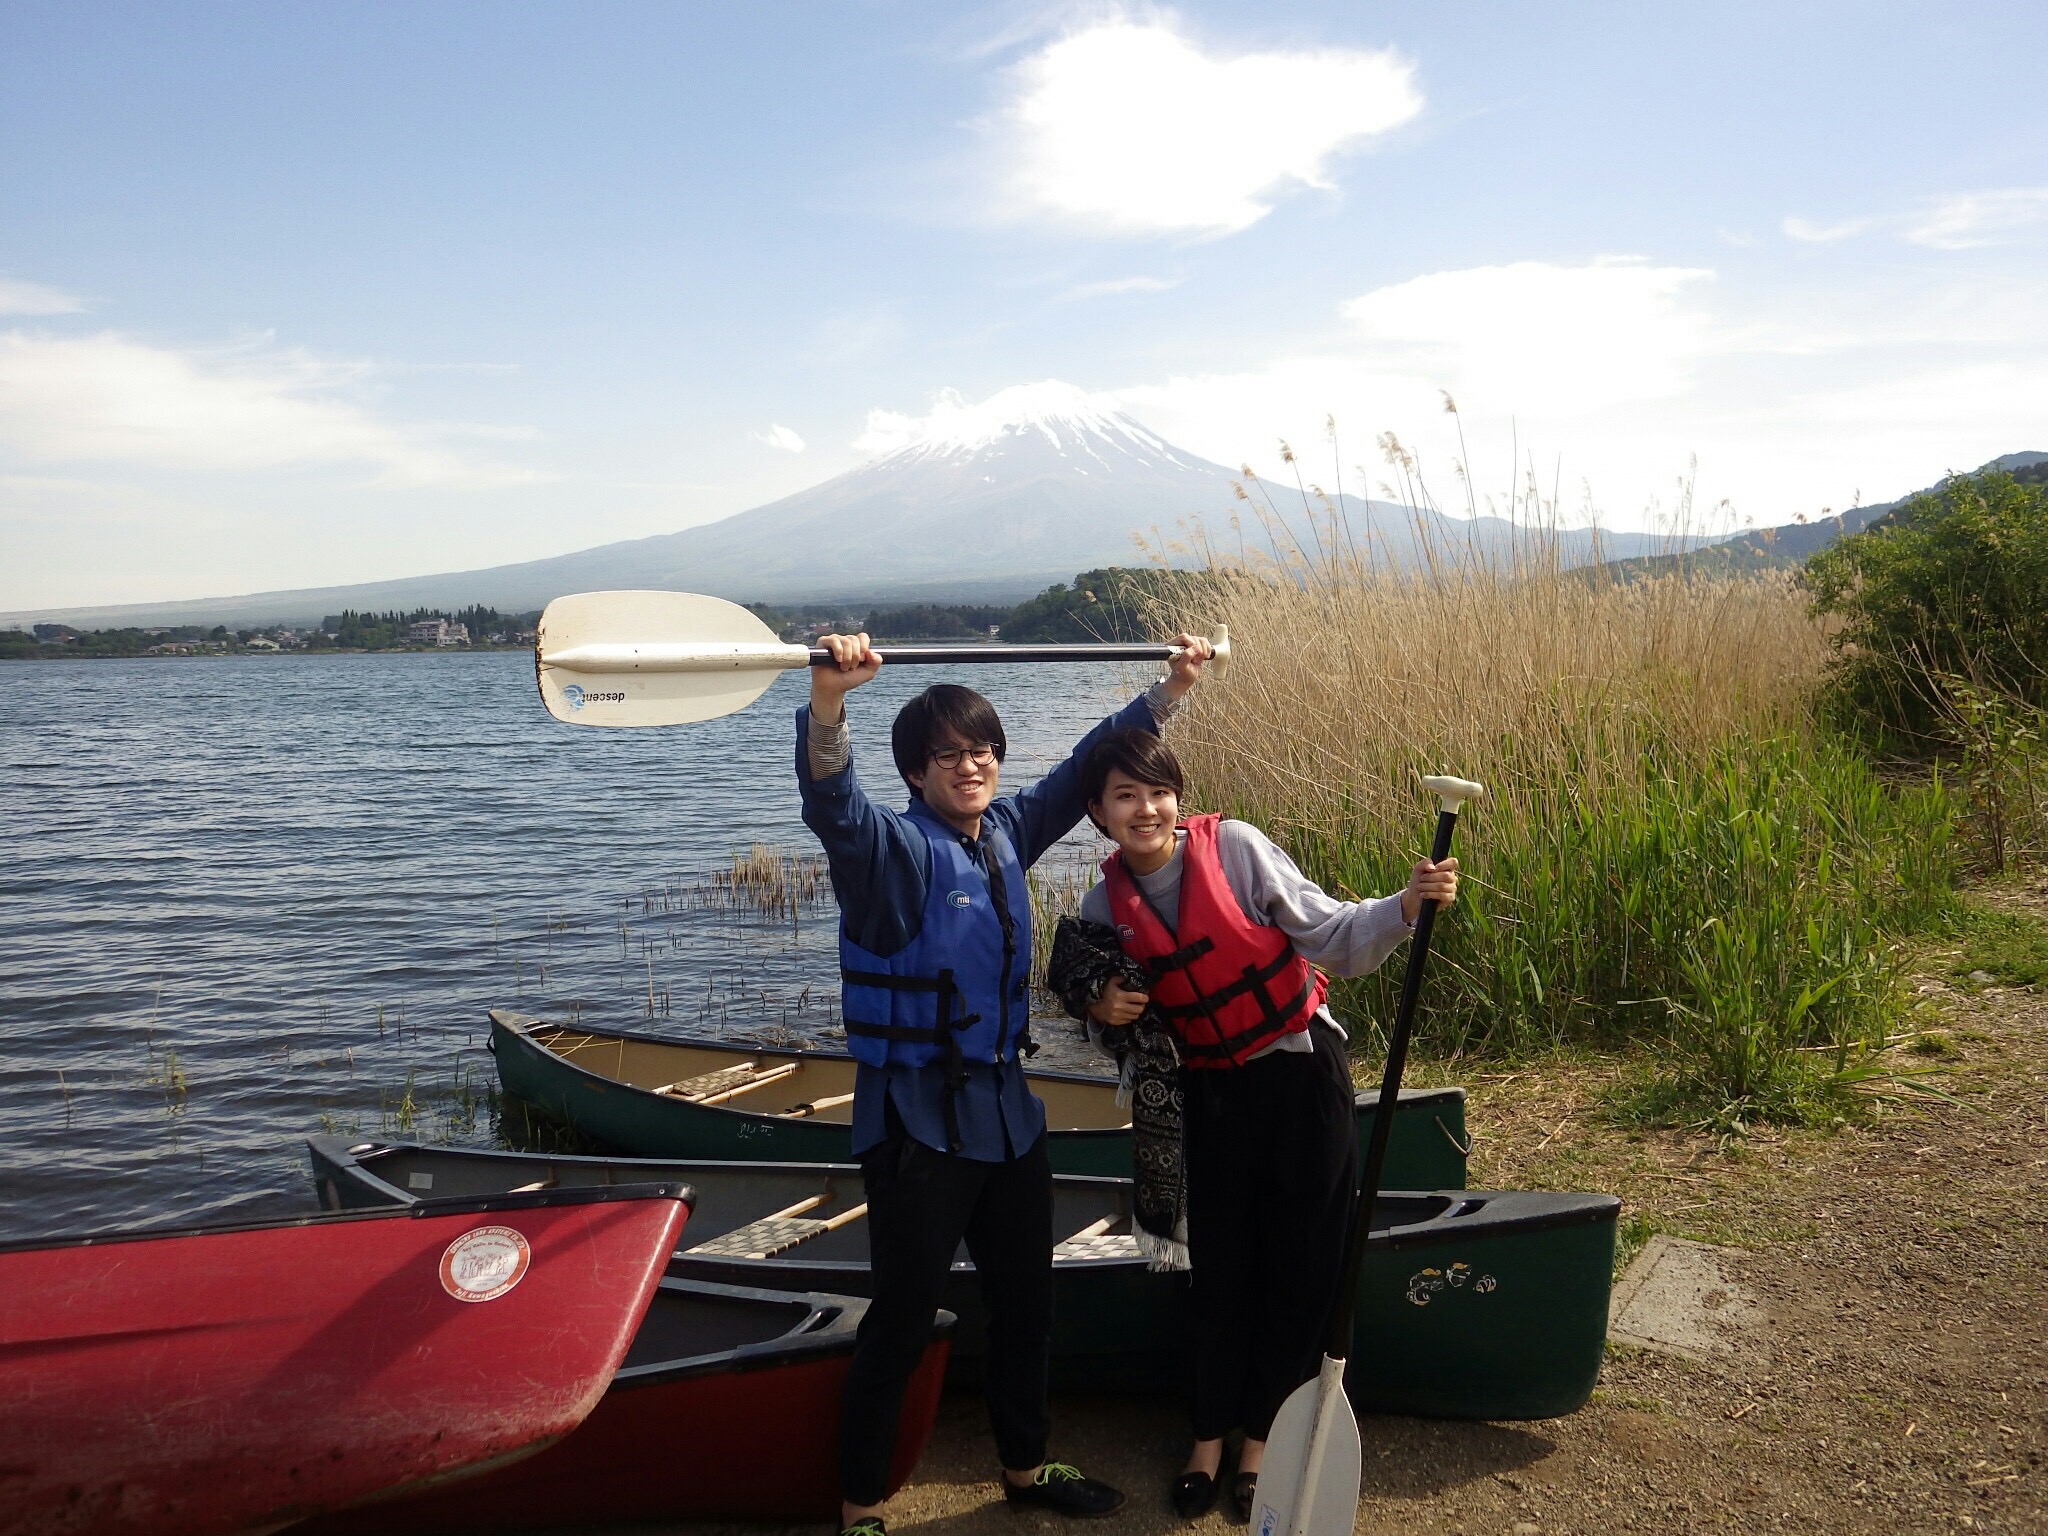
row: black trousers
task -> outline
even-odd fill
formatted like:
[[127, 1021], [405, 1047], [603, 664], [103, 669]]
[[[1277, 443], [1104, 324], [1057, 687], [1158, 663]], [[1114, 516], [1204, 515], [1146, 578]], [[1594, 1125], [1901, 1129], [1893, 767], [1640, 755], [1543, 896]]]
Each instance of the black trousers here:
[[1044, 1136], [1023, 1156], [1003, 1163], [980, 1162], [927, 1147], [906, 1136], [891, 1113], [886, 1138], [862, 1156], [873, 1281], [872, 1300], [860, 1328], [846, 1383], [840, 1438], [841, 1495], [853, 1505], [878, 1505], [885, 1495], [905, 1386], [925, 1347], [955, 1253], [963, 1239], [975, 1265], [988, 1320], [985, 1398], [1000, 1462], [1022, 1472], [1043, 1462], [1049, 1429], [1048, 1370], [1052, 1320], [1052, 1175]]
[[1195, 1438], [1211, 1440], [1240, 1427], [1248, 1438], [1264, 1439], [1285, 1396], [1318, 1371], [1344, 1250], [1357, 1179], [1354, 1095], [1342, 1041], [1328, 1026], [1312, 1022], [1310, 1053], [1275, 1052], [1238, 1068], [1183, 1070], [1185, 1150], [1194, 1327], [1192, 1415]]

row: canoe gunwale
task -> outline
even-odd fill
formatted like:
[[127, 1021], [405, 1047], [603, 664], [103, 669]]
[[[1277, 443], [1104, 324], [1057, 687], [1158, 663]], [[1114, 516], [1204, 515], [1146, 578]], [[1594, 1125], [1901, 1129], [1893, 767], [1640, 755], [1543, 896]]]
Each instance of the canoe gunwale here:
[[[1372, 1250], [1394, 1252], [1441, 1241], [1444, 1234], [1473, 1219], [1475, 1205], [1489, 1216], [1484, 1229], [1489, 1233], [1521, 1233], [1616, 1222], [1623, 1205], [1620, 1197], [1599, 1193], [1500, 1191], [1458, 1191], [1451, 1208], [1426, 1221], [1375, 1230], [1367, 1236]], [[1528, 1210], [1515, 1211], [1516, 1196], [1542, 1192], [1545, 1201]], [[1422, 1192], [1381, 1191], [1380, 1200]], [[1505, 1203], [1507, 1210], [1495, 1209]]]
[[[754, 1373], [853, 1353], [859, 1323], [869, 1303], [865, 1297], [812, 1290], [782, 1290], [670, 1275], [660, 1281], [657, 1294], [702, 1295], [718, 1300], [750, 1302], [787, 1308], [796, 1303], [809, 1307], [804, 1317], [780, 1335], [727, 1350], [620, 1367], [613, 1378], [614, 1391], [659, 1386], [700, 1377]], [[954, 1313], [943, 1309], [936, 1312], [926, 1345], [951, 1338], [957, 1319]]]
[[248, 1217], [231, 1221], [86, 1233], [76, 1233], [0, 1241], [0, 1253], [113, 1246], [126, 1243], [328, 1225], [367, 1219], [389, 1219], [402, 1213], [412, 1219], [527, 1210], [560, 1205], [599, 1204], [633, 1200], [674, 1199], [694, 1210], [696, 1190], [687, 1183], [670, 1180], [644, 1180], [613, 1185], [563, 1186], [544, 1190], [433, 1197], [413, 1196], [383, 1209], [346, 1209], [335, 1211], [292, 1212], [270, 1217]]
[[[1375, 1229], [1368, 1239], [1372, 1252], [1395, 1252], [1433, 1245], [1472, 1231], [1483, 1213], [1485, 1233], [1524, 1233], [1614, 1222], [1623, 1206], [1619, 1197], [1598, 1193], [1502, 1191], [1387, 1191], [1381, 1200], [1444, 1200], [1446, 1208], [1421, 1220]], [[434, 1146], [416, 1143], [344, 1141], [338, 1137], [319, 1136], [306, 1139], [317, 1179], [323, 1163], [389, 1203], [416, 1206], [432, 1198], [401, 1189], [376, 1173], [373, 1166], [380, 1157], [401, 1153], [460, 1161], [467, 1157], [579, 1165], [599, 1169], [623, 1163], [674, 1168], [674, 1183], [688, 1188], [692, 1172], [801, 1174], [859, 1182], [860, 1164], [703, 1159], [618, 1158]], [[865, 1272], [865, 1262], [790, 1258], [739, 1259], [713, 1255], [692, 1259], [688, 1249], [679, 1251], [676, 1262], [694, 1265], [743, 1265], [748, 1273], [771, 1274], [785, 1264], [790, 1270]], [[1113, 1198], [1131, 1187], [1131, 1181], [1113, 1176], [1058, 1174], [1055, 1184], [1068, 1189], [1096, 1187]], [[1131, 1255], [1057, 1258], [1059, 1270], [1085, 1271], [1132, 1264]], [[588, 1188], [625, 1191], [634, 1185], [583, 1186], [563, 1185], [539, 1195]], [[473, 1201], [490, 1197], [462, 1196], [446, 1199]]]
[[[575, 1031], [595, 1039], [658, 1047], [717, 1050], [799, 1062], [813, 1060], [841, 1064], [850, 1059], [844, 1051], [790, 1047], [757, 1046], [691, 1037], [674, 1038], [620, 1029], [592, 1030], [557, 1024], [508, 1009], [489, 1009], [490, 1022], [553, 1065], [609, 1089], [656, 1099], [668, 1106], [719, 1112], [750, 1121], [769, 1124], [791, 1124], [786, 1114], [755, 1111], [732, 1103], [706, 1104], [671, 1098], [581, 1065], [536, 1037], [536, 1030]], [[1468, 1095], [1462, 1086], [1450, 1085], [1433, 1088], [1399, 1090], [1396, 1103], [1415, 1111], [1438, 1101], [1463, 1104]], [[1097, 1089], [1115, 1080], [1107, 1075], [1027, 1067], [1028, 1078]], [[1129, 1137], [1129, 1125], [1114, 1127], [1061, 1127], [1054, 1131], [1063, 1142]], [[1382, 1095], [1379, 1087], [1354, 1089], [1354, 1110], [1377, 1109]], [[497, 1054], [496, 1029], [487, 1039], [487, 1050]]]

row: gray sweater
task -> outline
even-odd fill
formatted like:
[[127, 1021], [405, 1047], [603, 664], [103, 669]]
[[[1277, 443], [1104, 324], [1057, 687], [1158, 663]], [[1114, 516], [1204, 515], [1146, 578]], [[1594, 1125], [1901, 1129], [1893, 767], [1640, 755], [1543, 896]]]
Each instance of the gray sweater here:
[[[1245, 914], [1258, 925], [1278, 927], [1306, 960], [1337, 976], [1355, 976], [1375, 971], [1414, 930], [1401, 917], [1399, 893], [1351, 903], [1333, 898], [1306, 877], [1283, 850], [1248, 822], [1224, 819], [1217, 828], [1218, 852], [1226, 882]], [[1183, 830], [1167, 863], [1154, 873], [1133, 877], [1166, 924], [1176, 927], [1186, 834]], [[1105, 885], [1098, 883], [1082, 898], [1080, 917], [1109, 926], [1115, 926]], [[1306, 1033], [1286, 1035], [1266, 1050], [1312, 1050]], [[1326, 1007], [1317, 1015], [1343, 1034]], [[1089, 1020], [1090, 1038], [1099, 1038], [1099, 1025]]]

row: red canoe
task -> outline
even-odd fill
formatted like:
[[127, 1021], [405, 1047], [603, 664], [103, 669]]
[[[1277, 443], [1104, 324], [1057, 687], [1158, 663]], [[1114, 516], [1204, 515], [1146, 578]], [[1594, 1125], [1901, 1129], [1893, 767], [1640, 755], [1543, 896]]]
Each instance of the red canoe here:
[[410, 1209], [0, 1246], [0, 1536], [213, 1536], [266, 1530], [391, 1489], [413, 1487], [535, 1450], [575, 1428], [598, 1402], [636, 1333], [687, 1215], [688, 1189], [671, 1183], [426, 1202]]
[[[290, 1536], [446, 1536], [452, 1532], [715, 1520], [835, 1522], [839, 1508], [837, 1441], [845, 1374], [867, 1300], [845, 1296], [760, 1290], [687, 1280], [665, 1280], [610, 1390], [577, 1430], [537, 1455], [432, 1492], [374, 1504], [294, 1530]], [[930, 1436], [945, 1370], [953, 1314], [941, 1312], [905, 1395], [888, 1487], [892, 1494], [906, 1480]]]

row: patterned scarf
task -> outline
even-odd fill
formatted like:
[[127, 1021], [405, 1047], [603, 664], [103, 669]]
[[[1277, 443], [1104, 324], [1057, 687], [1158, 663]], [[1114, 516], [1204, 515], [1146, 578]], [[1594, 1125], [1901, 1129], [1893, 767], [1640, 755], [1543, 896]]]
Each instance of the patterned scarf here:
[[[1129, 1026], [1098, 1026], [1103, 1046], [1114, 1054], [1121, 1070], [1117, 1102], [1132, 1109], [1135, 1240], [1154, 1270], [1185, 1270], [1191, 1267], [1187, 1244], [1185, 1169], [1182, 1126], [1184, 1103], [1179, 1078], [1179, 1059], [1171, 1032], [1155, 1010], [1149, 1007]], [[1099, 998], [1111, 977], [1132, 990], [1149, 990], [1151, 983], [1142, 965], [1122, 952], [1114, 928], [1076, 918], [1060, 917], [1055, 929], [1046, 983], [1072, 1016], [1086, 1022], [1088, 1005]]]

